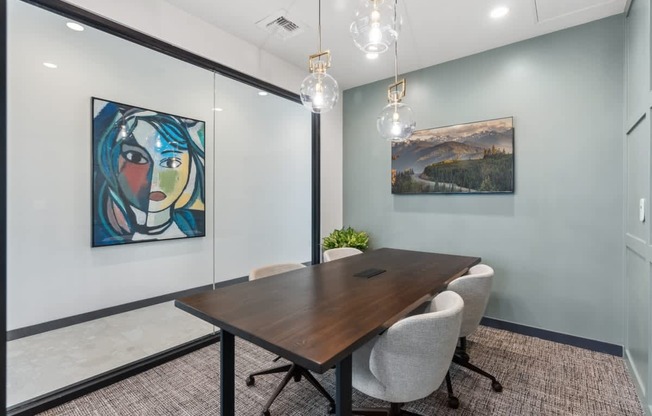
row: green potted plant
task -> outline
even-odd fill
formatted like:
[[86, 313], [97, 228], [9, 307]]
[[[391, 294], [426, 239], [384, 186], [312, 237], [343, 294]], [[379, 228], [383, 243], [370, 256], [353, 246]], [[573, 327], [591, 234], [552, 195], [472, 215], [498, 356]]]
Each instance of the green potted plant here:
[[358, 231], [350, 227], [340, 229], [336, 229], [329, 235], [323, 239], [323, 250], [327, 250], [335, 248], [350, 247], [363, 251], [368, 248], [369, 242], [369, 237], [367, 233], [363, 231]]

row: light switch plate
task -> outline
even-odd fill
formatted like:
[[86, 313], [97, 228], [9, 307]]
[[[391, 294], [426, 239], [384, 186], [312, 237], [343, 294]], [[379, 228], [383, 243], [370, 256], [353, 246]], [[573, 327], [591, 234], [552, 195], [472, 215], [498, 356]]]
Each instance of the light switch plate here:
[[639, 221], [641, 222], [645, 222], [645, 199], [643, 198], [641, 198], [639, 204]]

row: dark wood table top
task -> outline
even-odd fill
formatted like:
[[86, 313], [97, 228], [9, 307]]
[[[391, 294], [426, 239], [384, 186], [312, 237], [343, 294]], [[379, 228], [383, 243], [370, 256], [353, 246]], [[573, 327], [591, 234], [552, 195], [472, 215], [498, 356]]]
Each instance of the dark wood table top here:
[[[315, 372], [323, 373], [364, 343], [410, 312], [425, 300], [443, 289], [449, 281], [464, 274], [470, 267], [480, 262], [480, 258], [440, 254], [385, 248], [265, 278], [220, 288], [176, 300], [176, 306], [239, 337], [249, 341]], [[368, 278], [353, 275], [368, 268], [386, 269], [384, 273]]]

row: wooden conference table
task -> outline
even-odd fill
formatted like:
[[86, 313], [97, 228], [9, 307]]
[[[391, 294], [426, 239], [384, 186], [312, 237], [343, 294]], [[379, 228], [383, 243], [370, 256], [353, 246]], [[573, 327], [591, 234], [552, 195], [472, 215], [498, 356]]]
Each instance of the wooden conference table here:
[[[351, 415], [352, 403], [352, 352], [413, 310], [429, 297], [444, 289], [449, 281], [464, 274], [469, 268], [479, 262], [480, 258], [449, 255], [385, 248], [288, 272], [271, 277], [225, 287], [176, 300], [175, 306], [221, 328], [221, 415], [233, 416], [235, 412], [234, 335], [242, 338], [314, 372], [324, 373], [336, 364], [336, 415]], [[373, 277], [355, 277], [356, 273], [373, 268], [387, 270]]]

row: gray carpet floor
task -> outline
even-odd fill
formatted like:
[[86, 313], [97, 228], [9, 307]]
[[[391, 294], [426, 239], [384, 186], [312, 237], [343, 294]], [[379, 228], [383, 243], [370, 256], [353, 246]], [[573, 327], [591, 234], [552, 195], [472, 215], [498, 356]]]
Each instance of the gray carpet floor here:
[[[489, 381], [453, 364], [452, 377], [455, 393], [461, 401], [458, 410], [448, 409], [445, 385], [424, 400], [406, 404], [405, 409], [427, 416], [434, 415], [478, 416], [487, 415], [609, 415], [644, 415], [631, 379], [621, 358], [491, 328], [481, 327], [469, 339], [468, 350], [473, 363], [495, 375], [503, 383], [504, 391], [500, 393], [493, 392]], [[219, 414], [219, 344], [200, 350], [50, 410], [41, 415], [109, 416], [114, 415], [183, 415], [194, 416]], [[267, 375], [256, 378], [255, 386], [247, 387], [244, 381], [248, 373], [273, 366], [273, 355], [245, 341], [236, 340], [236, 415], [259, 415], [267, 398], [283, 375]], [[291, 381], [271, 408], [272, 415], [308, 416], [327, 415], [327, 402], [303, 379], [299, 384]], [[354, 390], [353, 401], [355, 407], [385, 406], [383, 402], [368, 397]], [[334, 395], [334, 370], [316, 376], [328, 391]]]

